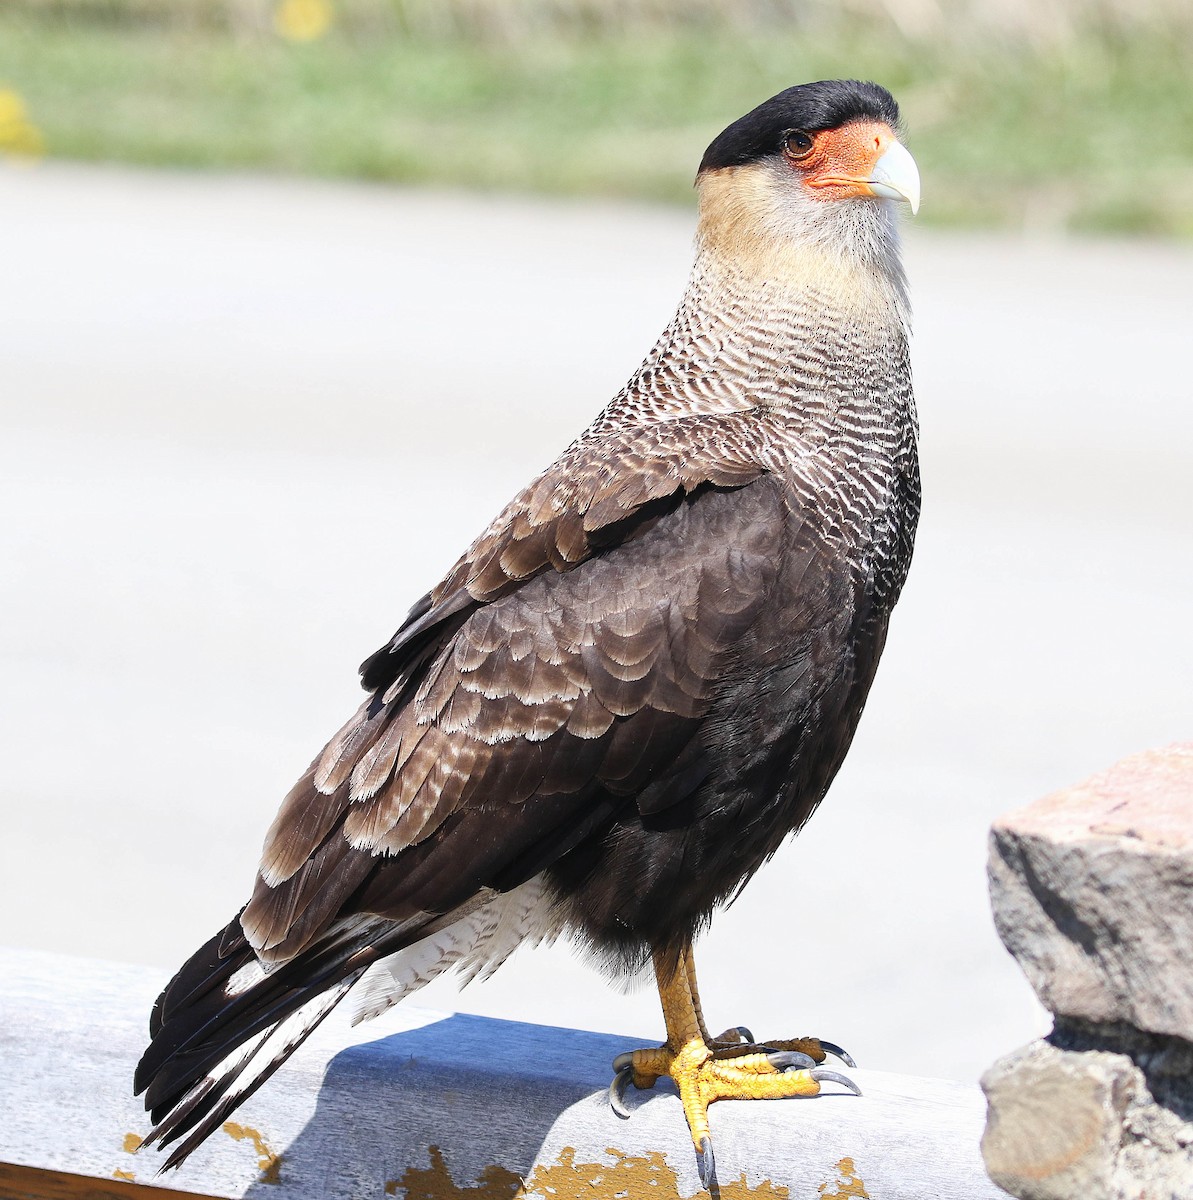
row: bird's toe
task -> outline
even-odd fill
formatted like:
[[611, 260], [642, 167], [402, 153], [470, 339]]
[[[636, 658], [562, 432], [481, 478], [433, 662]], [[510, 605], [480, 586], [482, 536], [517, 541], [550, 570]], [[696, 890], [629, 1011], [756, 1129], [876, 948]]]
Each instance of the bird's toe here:
[[822, 1068], [816, 1068], [809, 1072], [810, 1077], [819, 1084], [823, 1082], [836, 1082], [857, 1096], [861, 1096], [862, 1092], [859, 1085], [849, 1077], [838, 1072]]
[[755, 1040], [750, 1029], [743, 1025], [737, 1025], [726, 1030], [708, 1041], [711, 1048], [716, 1049], [738, 1045], [753, 1045]]
[[[608, 1091], [608, 1099], [610, 1107], [617, 1116], [623, 1119], [630, 1119], [630, 1111], [625, 1104], [625, 1093], [633, 1078], [633, 1068], [631, 1064], [627, 1064], [617, 1069]], [[618, 1060], [615, 1060], [615, 1069]]]
[[800, 1051], [781, 1050], [766, 1052], [766, 1058], [776, 1071], [785, 1072], [796, 1070], [811, 1070], [817, 1066], [817, 1061], [807, 1054]]
[[[764, 1039], [752, 1044], [751, 1048], [768, 1052], [791, 1052], [800, 1053], [812, 1059], [814, 1064], [823, 1063], [829, 1054], [838, 1059], [850, 1068], [856, 1068], [856, 1062], [842, 1047], [830, 1041], [815, 1037], [802, 1037], [785, 1039]], [[744, 1044], [738, 1044], [739, 1054]]]
[[715, 1158], [711, 1136], [706, 1135], [701, 1138], [697, 1151], [697, 1160], [700, 1179], [702, 1185], [705, 1189], [710, 1191], [715, 1181]]

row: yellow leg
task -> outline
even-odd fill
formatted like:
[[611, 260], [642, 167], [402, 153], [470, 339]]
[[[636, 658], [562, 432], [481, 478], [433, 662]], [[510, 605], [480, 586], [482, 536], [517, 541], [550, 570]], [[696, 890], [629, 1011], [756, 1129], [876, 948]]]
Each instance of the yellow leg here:
[[832, 1079], [854, 1089], [851, 1080], [816, 1067], [826, 1056], [817, 1039], [798, 1039], [783, 1047], [750, 1045], [730, 1040], [710, 1039], [704, 1024], [689, 945], [673, 969], [667, 969], [656, 955], [655, 969], [667, 1033], [667, 1043], [656, 1049], [643, 1049], [619, 1056], [614, 1065], [617, 1075], [610, 1090], [611, 1103], [619, 1114], [628, 1116], [620, 1102], [625, 1086], [631, 1082], [639, 1089], [651, 1088], [661, 1076], [670, 1076], [677, 1084], [691, 1136], [700, 1161], [702, 1181], [707, 1185], [713, 1172], [712, 1146], [707, 1107], [718, 1099], [774, 1099], [817, 1095], [821, 1080]]
[[703, 1015], [696, 977], [693, 949], [689, 943], [683, 958], [685, 973], [700, 1031], [706, 1042], [713, 1050], [717, 1058], [735, 1057], [762, 1048], [773, 1051], [793, 1051], [806, 1054], [820, 1064], [825, 1061], [827, 1051], [841, 1058], [850, 1066], [855, 1066], [851, 1058], [839, 1047], [831, 1043], [822, 1043], [821, 1039], [812, 1037], [779, 1039], [755, 1042], [749, 1032], [742, 1026], [731, 1027], [715, 1037], [710, 1037]]
[[697, 985], [692, 945], [689, 944], [683, 954], [681, 961], [699, 1030], [705, 1041], [710, 1042], [714, 1040], [710, 1036], [704, 1018]]
[[689, 943], [682, 960], [688, 986], [700, 1033], [706, 1043], [717, 1053], [730, 1050], [734, 1047], [749, 1044], [752, 1040], [744, 1027], [732, 1027], [714, 1038], [709, 1033], [703, 1014], [701, 1001], [699, 995], [695, 970], [693, 950]]

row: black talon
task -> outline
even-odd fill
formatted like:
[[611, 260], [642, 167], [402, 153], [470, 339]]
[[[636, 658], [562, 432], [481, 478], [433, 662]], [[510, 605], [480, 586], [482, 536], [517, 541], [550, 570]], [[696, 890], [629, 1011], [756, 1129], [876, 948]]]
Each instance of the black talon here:
[[822, 1049], [836, 1057], [846, 1064], [849, 1068], [856, 1068], [857, 1065], [850, 1055], [841, 1047], [833, 1043], [821, 1039], [817, 1039]]
[[700, 1148], [697, 1155], [698, 1165], [701, 1184], [706, 1190], [710, 1190], [715, 1180], [715, 1159], [710, 1135], [701, 1138]]
[[612, 1063], [612, 1068], [615, 1072], [619, 1072], [632, 1065], [633, 1057], [633, 1051], [629, 1052], [624, 1052], [615, 1057]]
[[633, 1073], [632, 1065], [626, 1065], [617, 1071], [610, 1085], [608, 1093], [608, 1099], [610, 1107], [619, 1118], [628, 1120], [631, 1115], [630, 1110], [625, 1106], [624, 1099], [625, 1092], [632, 1079]]
[[806, 1054], [796, 1051], [772, 1051], [765, 1055], [772, 1066], [778, 1071], [784, 1072], [796, 1070], [810, 1070], [816, 1067], [816, 1061]]
[[811, 1078], [819, 1082], [831, 1081], [842, 1085], [855, 1095], [862, 1096], [861, 1088], [852, 1080], [846, 1076], [837, 1072], [821, 1068], [810, 1071]]
[[742, 1039], [744, 1043], [753, 1044], [755, 1039], [750, 1029], [742, 1024], [734, 1028]]

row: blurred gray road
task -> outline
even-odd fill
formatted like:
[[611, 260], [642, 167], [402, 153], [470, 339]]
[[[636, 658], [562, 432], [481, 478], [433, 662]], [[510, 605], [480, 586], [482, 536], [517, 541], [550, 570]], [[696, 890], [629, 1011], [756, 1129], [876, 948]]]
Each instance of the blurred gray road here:
[[[413, 193], [388, 188], [47, 166], [0, 170], [0, 493], [0, 738], [3, 744], [0, 942], [173, 967], [244, 902], [264, 831], [289, 784], [357, 702], [355, 667], [513, 492], [570, 440], [632, 371], [672, 311], [688, 268], [692, 216], [671, 210]], [[765, 1036], [817, 1032], [846, 1044], [864, 1066], [968, 1079], [1045, 1023], [991, 927], [984, 888], [985, 831], [992, 817], [1139, 749], [1188, 736], [1193, 726], [1190, 349], [1193, 344], [1193, 253], [1162, 245], [1032, 243], [913, 232], [907, 249], [917, 311], [916, 364], [923, 430], [925, 509], [916, 561], [853, 753], [821, 812], [715, 923], [700, 952], [706, 1011], [715, 1025], [745, 1022]], [[519, 956], [484, 987], [427, 989], [427, 1005], [649, 1036], [662, 1032], [653, 992], [620, 994], [562, 948]]]

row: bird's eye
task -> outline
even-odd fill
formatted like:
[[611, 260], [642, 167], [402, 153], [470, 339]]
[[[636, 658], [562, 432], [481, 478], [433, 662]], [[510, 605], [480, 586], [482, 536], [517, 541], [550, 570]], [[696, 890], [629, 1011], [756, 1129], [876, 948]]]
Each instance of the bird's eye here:
[[795, 161], [806, 158], [813, 148], [813, 137], [805, 131], [797, 131], [790, 132], [786, 137], [784, 145], [784, 151], [787, 157]]

